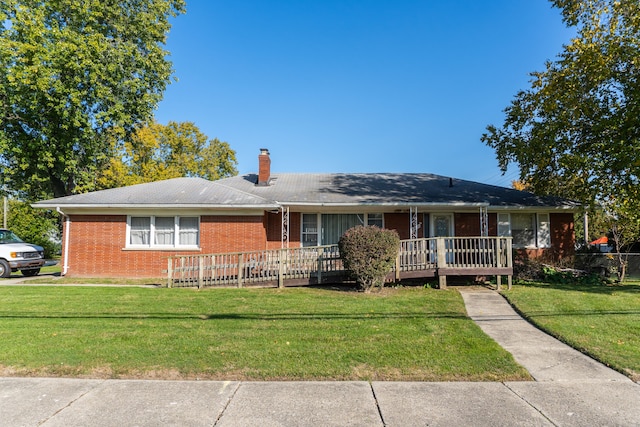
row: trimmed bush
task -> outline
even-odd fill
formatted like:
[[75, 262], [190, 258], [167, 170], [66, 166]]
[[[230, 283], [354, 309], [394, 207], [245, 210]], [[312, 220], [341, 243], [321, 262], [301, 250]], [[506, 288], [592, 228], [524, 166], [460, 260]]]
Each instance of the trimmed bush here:
[[345, 268], [365, 292], [369, 292], [376, 286], [383, 287], [385, 276], [391, 271], [399, 252], [400, 239], [396, 231], [383, 229], [375, 226], [356, 226], [346, 231], [341, 237], [339, 243], [340, 254]]

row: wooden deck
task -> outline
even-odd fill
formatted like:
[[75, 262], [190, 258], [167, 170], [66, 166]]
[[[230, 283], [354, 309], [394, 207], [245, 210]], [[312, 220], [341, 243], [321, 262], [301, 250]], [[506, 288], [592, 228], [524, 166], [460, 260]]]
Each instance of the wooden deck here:
[[[337, 245], [308, 247], [220, 254], [175, 256], [168, 259], [167, 281], [168, 287], [202, 287], [285, 286], [330, 283], [341, 283], [349, 280], [340, 258]], [[395, 267], [387, 277], [387, 281], [401, 281], [405, 279], [428, 278], [438, 277], [440, 289], [447, 287], [447, 276], [495, 276], [500, 287], [502, 275], [507, 277], [510, 289], [513, 271], [511, 241], [510, 237], [443, 237], [402, 240]]]

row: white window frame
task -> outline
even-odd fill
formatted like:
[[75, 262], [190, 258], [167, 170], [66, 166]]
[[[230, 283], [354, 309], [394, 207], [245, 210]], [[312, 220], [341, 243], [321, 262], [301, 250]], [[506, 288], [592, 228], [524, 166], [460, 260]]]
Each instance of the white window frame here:
[[506, 213], [502, 212], [497, 214], [498, 224], [498, 236], [508, 236], [512, 237], [512, 220], [511, 216], [514, 214], [529, 214], [534, 216], [534, 223], [535, 227], [534, 232], [534, 245], [518, 245], [514, 244], [514, 247], [519, 248], [531, 248], [542, 249], [551, 247], [550, 213], [522, 212], [513, 212]]
[[536, 243], [539, 248], [551, 248], [551, 236], [550, 217], [550, 213], [538, 213], [536, 216], [536, 224], [537, 228], [536, 233]]
[[[125, 248], [132, 249], [157, 249], [161, 250], [166, 249], [199, 249], [200, 239], [201, 222], [199, 216], [189, 215], [180, 216], [174, 215], [127, 215], [126, 238], [126, 243]], [[149, 238], [149, 242], [144, 244], [135, 244], [131, 243], [131, 222], [132, 218], [149, 218], [150, 222]], [[156, 238], [156, 231], [155, 226], [156, 218], [173, 218], [174, 228], [172, 244], [158, 244], [155, 242]], [[180, 244], [180, 218], [197, 218], [197, 231], [196, 244]]]

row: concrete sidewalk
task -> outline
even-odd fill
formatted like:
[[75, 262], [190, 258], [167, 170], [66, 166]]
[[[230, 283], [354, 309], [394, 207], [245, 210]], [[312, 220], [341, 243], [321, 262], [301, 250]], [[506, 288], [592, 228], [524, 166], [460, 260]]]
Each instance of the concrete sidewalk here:
[[33, 378], [0, 378], [0, 426], [154, 426], [163, 425], [188, 426], [551, 426], [640, 426], [640, 386], [630, 380], [538, 331], [517, 315], [499, 294], [485, 289], [460, 289], [470, 316], [491, 336], [513, 354], [517, 361], [530, 371], [536, 382], [437, 383], [417, 382], [267, 382], [100, 380]]
[[32, 378], [0, 378], [0, 426], [154, 426], [167, 425], [178, 426], [442, 426], [640, 426], [640, 386], [631, 382], [594, 381], [481, 383], [367, 382], [241, 382], [185, 381], [98, 380]]

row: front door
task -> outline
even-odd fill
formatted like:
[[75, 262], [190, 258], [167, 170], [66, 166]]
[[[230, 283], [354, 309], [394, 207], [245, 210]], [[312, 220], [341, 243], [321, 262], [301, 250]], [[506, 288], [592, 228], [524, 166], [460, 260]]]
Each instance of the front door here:
[[432, 226], [432, 231], [431, 235], [434, 237], [450, 237], [454, 235], [453, 222], [453, 214], [431, 214], [432, 220], [431, 228]]
[[[454, 233], [453, 214], [444, 213], [446, 214], [431, 214], [431, 235], [434, 237], [452, 237]], [[449, 263], [453, 262], [454, 258], [452, 248], [453, 250], [453, 242], [448, 238], [445, 245], [446, 253], [446, 262]], [[435, 242], [433, 242], [434, 246]]]

